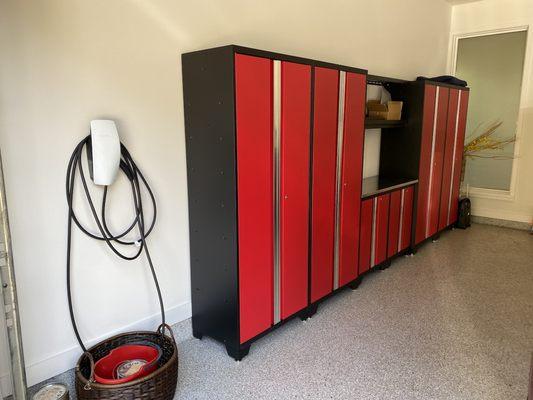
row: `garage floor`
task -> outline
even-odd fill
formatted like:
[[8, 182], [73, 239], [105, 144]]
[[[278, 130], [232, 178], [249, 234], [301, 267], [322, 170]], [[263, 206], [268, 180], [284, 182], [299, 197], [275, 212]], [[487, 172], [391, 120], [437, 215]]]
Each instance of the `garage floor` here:
[[471, 229], [443, 233], [438, 242], [425, 244], [414, 257], [401, 257], [387, 270], [370, 274], [356, 291], [343, 291], [322, 304], [314, 317], [307, 322], [294, 320], [255, 343], [248, 356], [239, 364], [227, 356], [223, 346], [207, 338], [201, 341], [191, 338], [189, 320], [176, 326], [180, 340], [180, 375], [176, 399], [402, 399], [467, 399], [471, 400], [526, 399], [531, 353], [533, 349], [533, 237], [528, 232], [475, 224]]

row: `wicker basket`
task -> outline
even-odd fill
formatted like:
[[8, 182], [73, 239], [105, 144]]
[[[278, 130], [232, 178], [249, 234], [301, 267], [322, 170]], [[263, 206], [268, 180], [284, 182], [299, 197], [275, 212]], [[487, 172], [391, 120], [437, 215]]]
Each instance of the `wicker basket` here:
[[[75, 381], [77, 396], [79, 400], [90, 399], [123, 400], [172, 400], [176, 389], [178, 373], [178, 353], [176, 344], [168, 325], [161, 325], [156, 332], [131, 332], [117, 335], [95, 345], [80, 357], [77, 364], [75, 374]], [[131, 343], [137, 343], [141, 341], [150, 341], [161, 347], [162, 353], [158, 367], [155, 371], [148, 375], [133, 381], [116, 385], [106, 385], [95, 383], [93, 379], [94, 371], [94, 363], [106, 355], [112, 350], [119, 346]], [[170, 336], [165, 335], [165, 329], [170, 331]]]

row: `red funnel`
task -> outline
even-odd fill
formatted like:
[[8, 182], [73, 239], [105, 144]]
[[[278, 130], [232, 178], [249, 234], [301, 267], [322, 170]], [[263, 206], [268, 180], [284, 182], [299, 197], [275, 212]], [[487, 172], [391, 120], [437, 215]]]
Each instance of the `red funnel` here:
[[134, 380], [147, 375], [156, 369], [157, 365], [157, 361], [160, 355], [160, 351], [154, 347], [147, 345], [133, 344], [135, 345], [123, 345], [113, 350], [106, 356], [102, 358], [95, 363], [95, 380], [99, 383], [113, 385], [120, 384]]

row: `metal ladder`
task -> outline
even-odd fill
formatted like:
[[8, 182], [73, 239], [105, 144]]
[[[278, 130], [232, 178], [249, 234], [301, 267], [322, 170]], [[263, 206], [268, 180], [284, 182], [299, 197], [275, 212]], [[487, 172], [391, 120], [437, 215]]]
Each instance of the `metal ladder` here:
[[14, 268], [8, 214], [6, 199], [4, 177], [2, 163], [2, 158], [0, 153], [0, 234], [0, 292], [2, 300], [1, 305], [4, 311], [10, 354], [12, 386], [13, 388], [13, 398], [16, 400], [27, 400], [27, 388], [20, 323], [18, 307]]

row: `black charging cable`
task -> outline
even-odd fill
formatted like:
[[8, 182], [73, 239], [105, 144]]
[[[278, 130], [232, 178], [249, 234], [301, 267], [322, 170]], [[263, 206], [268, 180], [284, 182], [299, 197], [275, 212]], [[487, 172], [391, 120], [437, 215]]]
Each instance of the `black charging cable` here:
[[[155, 198], [151, 189], [143, 175], [138, 168], [126, 147], [121, 142], [121, 152], [120, 169], [127, 177], [131, 185], [135, 214], [134, 220], [129, 227], [119, 234], [112, 234], [106, 221], [106, 206], [108, 186], [104, 187], [101, 209], [101, 216], [98, 215], [89, 191], [82, 163], [82, 156], [85, 148], [89, 153], [91, 144], [91, 137], [87, 136], [78, 144], [72, 154], [68, 164], [66, 179], [66, 194], [68, 206], [68, 223], [66, 273], [68, 301], [70, 316], [74, 332], [82, 350], [88, 353], [79, 333], [73, 309], [71, 290], [71, 258], [72, 222], [86, 235], [96, 240], [105, 241], [108, 247], [119, 257], [126, 260], [132, 260], [137, 259], [144, 249], [158, 295], [163, 327], [166, 323], [163, 300], [159, 284], [147, 244], [146, 239], [152, 231], [156, 221], [157, 211]], [[94, 234], [84, 227], [76, 216], [73, 204], [75, 180], [79, 173], [86, 198], [90, 207], [91, 212], [100, 234]], [[147, 230], [146, 227], [141, 192], [141, 182], [149, 195], [153, 209], [153, 218]], [[138, 246], [138, 250], [132, 255], [124, 254], [117, 248], [116, 244], [124, 246]], [[140, 238], [135, 241], [128, 241], [123, 238], [137, 226]]]

